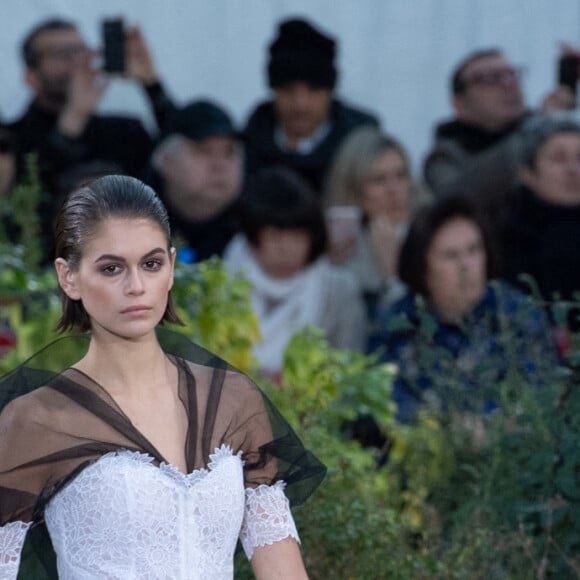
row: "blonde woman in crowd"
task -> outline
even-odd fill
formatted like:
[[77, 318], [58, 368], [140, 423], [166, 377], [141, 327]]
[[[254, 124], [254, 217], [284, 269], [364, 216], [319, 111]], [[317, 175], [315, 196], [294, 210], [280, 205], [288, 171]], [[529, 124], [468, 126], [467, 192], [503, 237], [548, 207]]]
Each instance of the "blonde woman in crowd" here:
[[392, 137], [373, 127], [367, 126], [353, 132], [343, 143], [336, 156], [328, 177], [324, 200], [327, 209], [330, 243], [330, 255], [333, 262], [345, 265], [352, 270], [359, 282], [368, 308], [372, 312], [376, 306], [386, 307], [402, 296], [405, 289], [396, 274], [396, 264], [400, 246], [407, 230], [408, 223], [415, 207], [430, 198], [412, 180], [408, 156], [402, 145]]

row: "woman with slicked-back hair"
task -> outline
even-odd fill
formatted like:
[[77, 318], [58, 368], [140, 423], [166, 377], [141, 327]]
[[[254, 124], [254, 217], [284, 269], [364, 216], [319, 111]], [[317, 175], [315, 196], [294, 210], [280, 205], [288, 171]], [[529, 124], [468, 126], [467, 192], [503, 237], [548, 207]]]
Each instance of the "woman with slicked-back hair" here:
[[[72, 192], [65, 201], [56, 224], [56, 270], [62, 296], [62, 315], [57, 328], [84, 333], [60, 339], [0, 381], [0, 578], [140, 579], [145, 578], [233, 578], [233, 555], [239, 537], [258, 578], [306, 578], [289, 501], [302, 502], [323, 478], [325, 468], [306, 450], [274, 407], [250, 379], [178, 334], [159, 328], [160, 324], [180, 322], [171, 299], [175, 258], [166, 209], [153, 190], [135, 178], [115, 175], [102, 177]], [[70, 341], [85, 341], [85, 354], [58, 371], [43, 369]]]

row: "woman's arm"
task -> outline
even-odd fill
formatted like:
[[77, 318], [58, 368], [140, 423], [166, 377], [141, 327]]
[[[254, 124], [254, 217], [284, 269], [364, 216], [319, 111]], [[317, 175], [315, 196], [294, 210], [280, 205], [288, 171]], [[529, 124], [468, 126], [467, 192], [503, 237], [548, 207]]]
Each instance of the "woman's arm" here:
[[15, 521], [0, 527], [0, 580], [15, 580], [18, 574], [20, 563], [21, 552], [30, 524], [18, 521]]
[[284, 485], [281, 481], [273, 485], [262, 485], [255, 489], [246, 489], [246, 507], [244, 520], [240, 536], [244, 550], [251, 561], [255, 576], [259, 580], [298, 580], [307, 579], [298, 544], [299, 540], [297, 531], [288, 500], [284, 493]]
[[308, 578], [302, 559], [298, 544], [294, 538], [288, 537], [288, 538], [263, 547], [258, 547], [254, 549], [251, 561], [254, 573], [257, 580], [307, 580]]

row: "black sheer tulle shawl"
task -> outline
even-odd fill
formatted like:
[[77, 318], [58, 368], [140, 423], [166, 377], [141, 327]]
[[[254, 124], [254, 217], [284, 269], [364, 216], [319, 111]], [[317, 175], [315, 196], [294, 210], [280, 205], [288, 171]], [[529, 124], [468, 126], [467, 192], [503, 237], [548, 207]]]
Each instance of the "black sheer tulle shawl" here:
[[[81, 357], [88, 346], [89, 337], [65, 337], [53, 343], [0, 380], [0, 525], [15, 521], [33, 522], [39, 528], [30, 530], [22, 558], [34, 567], [34, 577], [42, 578], [41, 570], [52, 568], [53, 554], [46, 553], [47, 534], [43, 524], [44, 509], [48, 501], [83, 469], [107, 453], [125, 448], [150, 455], [158, 465], [165, 460], [154, 446], [136, 429], [104, 388], [79, 371], [69, 368]], [[245, 485], [253, 487], [282, 480], [287, 483], [286, 492], [293, 506], [303, 502], [322, 481], [326, 469], [303, 445], [286, 421], [259, 388], [245, 375], [238, 372], [221, 359], [176, 333], [161, 329], [158, 333], [161, 346], [179, 370], [179, 395], [189, 418], [188, 432], [184, 450], [188, 472], [207, 467], [210, 453], [223, 444], [229, 445], [235, 453], [243, 451]], [[34, 561], [46, 557], [46, 562]]]

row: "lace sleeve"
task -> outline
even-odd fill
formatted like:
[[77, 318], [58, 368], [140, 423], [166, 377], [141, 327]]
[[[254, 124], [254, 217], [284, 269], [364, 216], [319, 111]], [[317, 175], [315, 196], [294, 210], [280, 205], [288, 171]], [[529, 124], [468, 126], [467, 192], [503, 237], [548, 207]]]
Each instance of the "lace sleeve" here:
[[285, 483], [280, 481], [273, 485], [262, 485], [256, 488], [247, 488], [245, 492], [246, 496], [245, 514], [240, 535], [241, 542], [248, 559], [251, 559], [254, 548], [269, 545], [292, 536], [296, 541], [300, 541], [287, 497], [284, 492]]
[[31, 524], [19, 521], [15, 521], [0, 527], [0, 580], [9, 580], [16, 579], [18, 574], [19, 569], [21, 552], [23, 547], [27, 532]]

